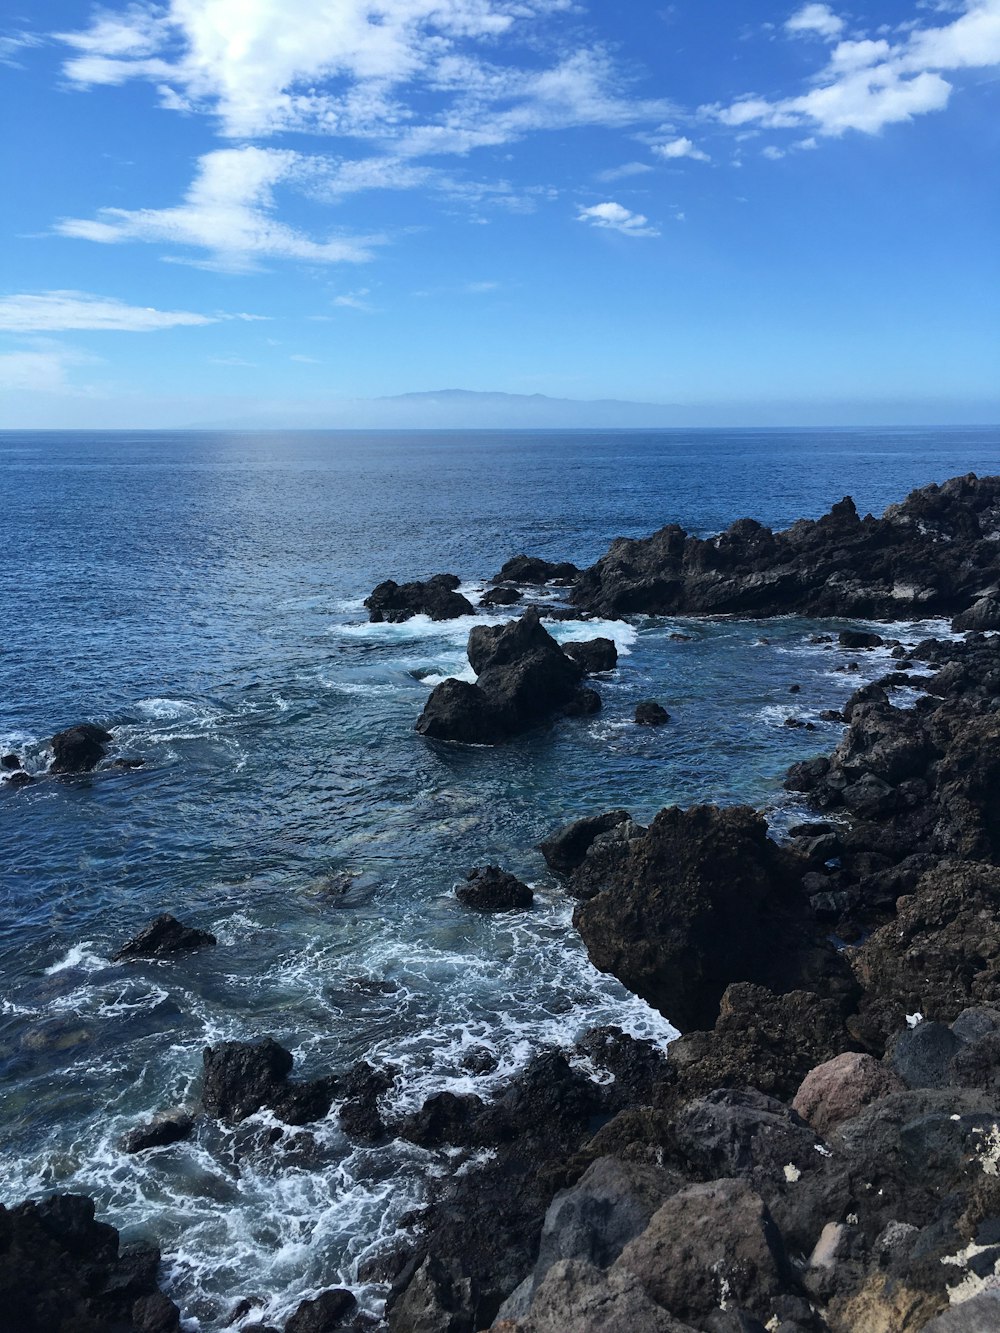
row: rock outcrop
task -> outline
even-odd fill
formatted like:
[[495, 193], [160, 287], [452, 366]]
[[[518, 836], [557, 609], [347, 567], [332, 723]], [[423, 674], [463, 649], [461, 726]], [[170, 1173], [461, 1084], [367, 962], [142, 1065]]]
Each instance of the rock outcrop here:
[[478, 867], [469, 872], [465, 882], [456, 888], [456, 896], [463, 905], [485, 912], [506, 912], [531, 908], [534, 896], [531, 889], [512, 875], [496, 866]]
[[0, 1204], [0, 1325], [14, 1333], [159, 1333], [179, 1331], [179, 1308], [158, 1289], [159, 1251], [150, 1245], [121, 1250], [117, 1230], [95, 1220], [94, 1202], [83, 1196], [60, 1194], [6, 1208]]
[[48, 772], [55, 774], [72, 774], [92, 771], [106, 755], [108, 745], [113, 739], [110, 733], [103, 728], [93, 724], [87, 723], [74, 726], [58, 733], [51, 738], [53, 759]]
[[[893, 620], [963, 613], [997, 593], [996, 536], [1000, 529], [1000, 478], [969, 475], [915, 491], [902, 503], [889, 507], [882, 518], [860, 517], [848, 496], [818, 520], [801, 520], [777, 534], [753, 519], [740, 519], [718, 536], [705, 539], [690, 536], [680, 527], [672, 524], [643, 539], [619, 538], [599, 561], [581, 574], [571, 597], [578, 607], [608, 617], [636, 614], [730, 614], [760, 616], [795, 614]], [[972, 628], [988, 627], [993, 612], [987, 605]]]
[[416, 725], [417, 731], [431, 739], [493, 745], [573, 711], [592, 712], [594, 699], [601, 704], [595, 692], [580, 690], [585, 669], [568, 656], [541, 624], [537, 610], [531, 607], [518, 620], [498, 626], [477, 626], [471, 632], [468, 645], [469, 660], [478, 677], [475, 684], [455, 679], [445, 680], [433, 690]]
[[206, 1047], [203, 1054], [204, 1071], [202, 1106], [207, 1114], [232, 1124], [237, 1123], [263, 1109], [271, 1110], [277, 1118], [289, 1124], [300, 1125], [325, 1117], [330, 1108], [338, 1082], [332, 1078], [322, 1078], [306, 1082], [295, 1082], [288, 1079], [293, 1063], [293, 1055], [268, 1036], [258, 1043], [224, 1042], [212, 1047]]
[[217, 945], [216, 937], [210, 933], [185, 925], [169, 914], [163, 914], [152, 921], [135, 936], [124, 944], [112, 957], [113, 962], [142, 958], [161, 958], [182, 952], [186, 952]]
[[456, 591], [462, 581], [457, 576], [450, 574], [438, 574], [425, 581], [414, 581], [401, 585], [390, 579], [379, 584], [365, 600], [364, 605], [369, 611], [369, 621], [375, 623], [387, 622], [396, 623], [405, 621], [419, 614], [427, 615], [432, 621], [443, 621], [476, 614], [475, 608], [470, 601]]

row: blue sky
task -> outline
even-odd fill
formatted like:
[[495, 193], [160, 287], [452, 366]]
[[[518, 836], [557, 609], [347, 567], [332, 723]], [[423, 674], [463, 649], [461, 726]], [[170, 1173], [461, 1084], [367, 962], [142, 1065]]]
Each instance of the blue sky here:
[[0, 426], [108, 426], [409, 424], [414, 404], [372, 406], [370, 399], [449, 388], [673, 405], [664, 420], [759, 424], [997, 421], [1000, 417], [1000, 0], [884, 0], [867, 8], [706, 0], [620, 4], [549, 0], [121, 0], [99, 7], [53, 0], [31, 12], [11, 0], [0, 24], [5, 171], [0, 268]]

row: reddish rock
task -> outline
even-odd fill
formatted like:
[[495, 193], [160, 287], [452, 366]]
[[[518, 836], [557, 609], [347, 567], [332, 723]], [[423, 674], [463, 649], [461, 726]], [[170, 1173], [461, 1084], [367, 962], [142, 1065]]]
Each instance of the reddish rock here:
[[793, 1108], [819, 1134], [824, 1135], [837, 1124], [853, 1118], [868, 1104], [891, 1093], [903, 1091], [906, 1085], [892, 1069], [866, 1054], [846, 1052], [817, 1066], [806, 1075], [793, 1100]]

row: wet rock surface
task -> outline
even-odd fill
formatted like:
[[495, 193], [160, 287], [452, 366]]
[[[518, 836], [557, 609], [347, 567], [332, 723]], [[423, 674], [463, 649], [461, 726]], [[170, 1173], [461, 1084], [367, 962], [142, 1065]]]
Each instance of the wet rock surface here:
[[14, 1333], [172, 1333], [179, 1328], [179, 1308], [157, 1288], [160, 1254], [154, 1247], [120, 1248], [117, 1230], [96, 1220], [92, 1200], [73, 1195], [52, 1195], [42, 1200], [23, 1203], [9, 1209], [0, 1206], [0, 1324]]
[[294, 1061], [291, 1053], [269, 1037], [257, 1043], [225, 1042], [205, 1049], [202, 1106], [207, 1114], [233, 1125], [263, 1109], [271, 1110], [278, 1119], [295, 1126], [325, 1117], [330, 1108], [337, 1082], [334, 1078], [321, 1078], [307, 1082], [288, 1080]]
[[531, 889], [512, 875], [497, 866], [487, 866], [470, 870], [465, 882], [456, 888], [456, 896], [463, 905], [483, 912], [505, 912], [528, 909], [532, 905], [534, 896]]
[[595, 565], [581, 573], [572, 595], [577, 606], [601, 615], [721, 613], [760, 616], [788, 614], [898, 620], [966, 612], [997, 589], [995, 542], [1000, 525], [1000, 478], [970, 475], [914, 491], [904, 502], [889, 507], [881, 518], [861, 517], [848, 496], [818, 520], [801, 520], [777, 534], [753, 519], [740, 519], [717, 537], [700, 539], [672, 524], [643, 539], [619, 538]]
[[401, 623], [420, 613], [435, 621], [443, 621], [476, 614], [475, 608], [469, 600], [456, 591], [462, 581], [454, 574], [438, 574], [425, 581], [414, 581], [401, 585], [390, 579], [379, 584], [365, 600], [364, 605], [368, 609], [370, 622]]
[[54, 774], [72, 774], [92, 771], [106, 755], [108, 746], [113, 738], [109, 732], [94, 724], [86, 723], [77, 725], [60, 732], [53, 736], [50, 743], [53, 753], [53, 759], [49, 771]]
[[579, 696], [584, 671], [542, 627], [537, 609], [529, 608], [518, 620], [498, 626], [477, 626], [471, 632], [468, 644], [469, 661], [477, 674], [476, 684], [456, 679], [445, 680], [433, 690], [416, 725], [416, 730], [431, 739], [493, 745], [574, 710], [592, 711]]
[[169, 914], [164, 914], [156, 918], [125, 944], [112, 957], [113, 962], [142, 958], [159, 958], [212, 946], [217, 943], [215, 936], [208, 932], [184, 925]]

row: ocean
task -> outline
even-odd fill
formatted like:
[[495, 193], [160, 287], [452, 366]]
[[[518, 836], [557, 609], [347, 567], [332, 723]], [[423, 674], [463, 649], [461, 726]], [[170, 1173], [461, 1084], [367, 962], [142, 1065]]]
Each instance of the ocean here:
[[[598, 683], [605, 709], [492, 750], [428, 744], [412, 728], [433, 683], [464, 671], [469, 620], [370, 625], [361, 602], [377, 582], [454, 571], [474, 601], [506, 558], [520, 551], [588, 565], [619, 535], [641, 536], [670, 521], [704, 536], [747, 514], [778, 528], [852, 494], [860, 512], [880, 512], [914, 487], [964, 472], [1000, 472], [1000, 429], [373, 433], [0, 433], [6, 540], [0, 579], [0, 748], [43, 770], [48, 736], [79, 721], [98, 721], [114, 733], [113, 756], [143, 756], [145, 767], [0, 789], [0, 1198], [7, 1203], [61, 1189], [93, 1195], [101, 1218], [163, 1248], [167, 1287], [193, 1329], [219, 1330], [241, 1296], [263, 1297], [272, 1323], [319, 1290], [345, 1281], [374, 1310], [382, 1293], [356, 1275], [456, 1163], [452, 1155], [400, 1143], [371, 1148], [346, 1139], [334, 1116], [261, 1151], [254, 1124], [237, 1130], [202, 1122], [192, 1141], [136, 1157], [119, 1150], [121, 1134], [160, 1109], [196, 1101], [204, 1045], [271, 1034], [294, 1052], [298, 1075], [345, 1070], [359, 1058], [397, 1071], [389, 1103], [413, 1108], [439, 1089], [488, 1093], [545, 1046], [570, 1047], [587, 1028], [608, 1022], [662, 1042], [674, 1033], [668, 1021], [591, 967], [570, 922], [572, 906], [534, 848], [547, 831], [580, 814], [623, 806], [643, 821], [668, 803], [745, 801], [768, 809], [776, 835], [797, 813], [780, 782], [790, 762], [833, 747], [839, 728], [817, 717], [885, 668], [885, 651], [862, 655], [860, 673], [838, 672], [842, 654], [809, 640], [843, 622], [658, 619], [556, 623], [557, 639], [613, 636], [621, 653], [618, 671]], [[114, 949], [161, 910], [218, 935], [218, 948], [160, 963], [110, 964]], [[499, 863], [536, 887], [532, 912], [489, 918], [459, 907], [452, 890], [471, 867]], [[637, 700], [653, 697], [673, 715], [666, 728], [637, 728], [630, 720]], [[945, 626], [900, 625], [904, 641]], [[817, 724], [814, 732], [784, 726], [789, 715]]]

